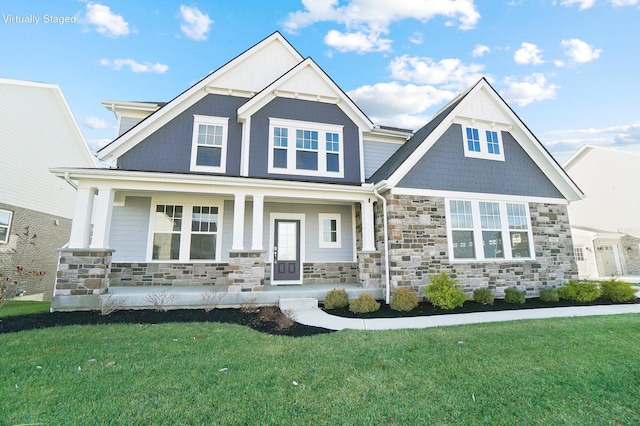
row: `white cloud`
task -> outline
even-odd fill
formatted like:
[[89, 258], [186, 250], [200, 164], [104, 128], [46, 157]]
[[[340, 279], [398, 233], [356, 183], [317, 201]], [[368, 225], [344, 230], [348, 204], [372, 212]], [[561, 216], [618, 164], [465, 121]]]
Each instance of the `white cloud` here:
[[88, 148], [89, 146], [90, 151], [94, 153], [111, 142], [111, 139], [88, 139], [87, 142]]
[[116, 59], [112, 61], [108, 59], [104, 58], [100, 60], [100, 64], [111, 68], [115, 70], [120, 70], [125, 66], [129, 67], [132, 72], [137, 73], [154, 73], [163, 74], [168, 70], [168, 66], [157, 62], [154, 64], [147, 62], [139, 63], [132, 59]]
[[546, 78], [543, 74], [535, 73], [526, 77], [522, 81], [518, 81], [513, 78], [507, 77], [505, 81], [507, 88], [500, 93], [506, 101], [520, 106], [525, 106], [531, 103], [555, 98], [559, 86], [547, 82]]
[[[302, 0], [304, 10], [290, 13], [283, 24], [285, 30], [294, 33], [305, 27], [312, 25], [318, 22], [334, 22], [345, 26], [346, 31], [342, 32], [331, 30], [325, 39], [334, 42], [336, 47], [342, 47], [344, 51], [382, 51], [390, 49], [390, 40], [380, 38], [380, 34], [389, 34], [389, 24], [407, 19], [415, 19], [425, 22], [437, 16], [441, 16], [450, 19], [448, 26], [452, 20], [456, 21], [459, 28], [464, 30], [474, 28], [480, 17], [473, 0], [415, 0], [409, 1], [387, 0], [348, 0], [344, 5], [340, 5], [338, 0]], [[347, 48], [344, 46], [353, 46], [354, 42], [358, 48]], [[352, 41], [357, 35], [358, 43]], [[373, 50], [365, 50], [368, 46]]]
[[181, 5], [180, 8], [180, 16], [183, 21], [180, 27], [182, 31], [188, 38], [199, 41], [207, 40], [207, 35], [213, 22], [207, 14], [203, 14], [198, 8]]
[[575, 4], [579, 5], [579, 10], [581, 11], [585, 10], [594, 6], [595, 2], [595, 0], [563, 0], [560, 4], [563, 6], [569, 7], [574, 5]]
[[114, 128], [114, 126], [109, 124], [107, 121], [93, 116], [87, 116], [83, 121], [83, 125], [92, 129], [105, 129]]
[[377, 51], [387, 51], [391, 50], [391, 40], [382, 38], [380, 34], [365, 33], [361, 32], [345, 33], [343, 34], [336, 30], [330, 30], [324, 39], [326, 44], [334, 48], [340, 52], [350, 52], [363, 53]]
[[618, 7], [629, 6], [633, 6], [638, 4], [638, 0], [610, 0], [610, 2], [613, 6]]
[[544, 63], [541, 55], [542, 51], [536, 45], [531, 43], [523, 42], [520, 48], [514, 54], [514, 59], [516, 63], [521, 64], [532, 64], [536, 65]]
[[483, 76], [482, 71], [485, 65], [473, 64], [467, 65], [458, 59], [443, 59], [437, 62], [430, 58], [426, 57], [413, 57], [406, 55], [394, 59], [389, 66], [392, 78], [399, 80], [421, 84], [434, 85], [439, 85], [446, 89], [460, 90], [465, 89], [476, 82]]
[[485, 53], [489, 53], [491, 51], [489, 47], [485, 45], [477, 44], [472, 52], [472, 56], [475, 57], [480, 57], [484, 55]]
[[580, 39], [571, 39], [569, 40], [562, 40], [561, 44], [565, 49], [565, 53], [574, 63], [583, 64], [594, 60], [598, 58], [602, 52], [602, 49], [596, 49]]
[[130, 33], [129, 24], [124, 20], [122, 16], [112, 13], [109, 7], [98, 3], [88, 3], [86, 6], [86, 17], [88, 22], [96, 27], [96, 31], [101, 34], [114, 38], [121, 36], [125, 36]]
[[419, 45], [423, 43], [423, 34], [420, 32], [415, 32], [409, 37], [409, 41], [414, 44], [418, 44]]
[[396, 82], [362, 86], [347, 93], [376, 124], [384, 124], [415, 129], [429, 119], [424, 113], [429, 108], [451, 99], [455, 96], [454, 92], [436, 88], [432, 86], [411, 84], [403, 85]]

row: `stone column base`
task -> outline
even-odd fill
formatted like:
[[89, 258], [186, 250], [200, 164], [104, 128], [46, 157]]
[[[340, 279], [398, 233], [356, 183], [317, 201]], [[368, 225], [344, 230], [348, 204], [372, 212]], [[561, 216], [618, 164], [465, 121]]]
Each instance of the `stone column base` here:
[[382, 281], [382, 255], [380, 251], [360, 251], [358, 254], [358, 273], [360, 282], [364, 288], [381, 288], [383, 284]]
[[265, 251], [243, 251], [235, 250], [229, 252], [229, 273], [228, 277], [230, 284], [230, 291], [260, 291], [264, 290], [265, 274]]
[[109, 285], [109, 276], [111, 265], [111, 261], [114, 250], [108, 249], [59, 249], [59, 259], [54, 291], [54, 296], [85, 295], [95, 295], [107, 293]]

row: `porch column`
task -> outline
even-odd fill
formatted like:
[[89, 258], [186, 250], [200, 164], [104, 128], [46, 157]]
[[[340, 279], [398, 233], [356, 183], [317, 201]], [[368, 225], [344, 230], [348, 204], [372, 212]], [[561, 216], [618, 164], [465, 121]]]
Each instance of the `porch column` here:
[[69, 246], [71, 248], [88, 248], [89, 244], [95, 189], [93, 188], [83, 188], [79, 187], [77, 190], [74, 212], [70, 235]]
[[94, 228], [93, 237], [91, 243], [90, 248], [95, 249], [104, 249], [109, 248], [109, 240], [111, 221], [114, 199], [115, 191], [111, 188], [99, 188], [96, 200], [96, 207]]
[[244, 230], [245, 208], [245, 194], [235, 194], [234, 203], [233, 231], [233, 235], [232, 250], [243, 250], [244, 248], [243, 239], [244, 241]]
[[260, 195], [253, 195], [253, 216], [252, 239], [252, 243], [251, 250], [255, 250], [259, 251], [263, 250], [263, 222], [264, 200], [264, 196]]
[[362, 251], [375, 251], [375, 240], [374, 217], [373, 203], [371, 199], [365, 201], [361, 201], [361, 209], [362, 231]]

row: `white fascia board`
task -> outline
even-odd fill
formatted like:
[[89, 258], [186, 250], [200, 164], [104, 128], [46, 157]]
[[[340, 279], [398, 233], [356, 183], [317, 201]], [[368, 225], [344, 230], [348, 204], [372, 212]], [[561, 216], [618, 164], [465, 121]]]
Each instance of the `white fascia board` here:
[[563, 198], [556, 198], [512, 195], [506, 194], [482, 193], [440, 190], [420, 189], [394, 187], [389, 191], [394, 195], [420, 196], [429, 197], [440, 197], [448, 199], [450, 198], [470, 200], [495, 201], [519, 202], [526, 203], [540, 203], [564, 205], [568, 204], [567, 200]]
[[372, 186], [366, 185], [355, 186], [346, 185], [260, 179], [230, 177], [224, 176], [196, 175], [152, 172], [137, 172], [106, 169], [77, 169], [59, 168], [50, 170], [57, 176], [64, 179], [66, 174], [81, 187], [107, 187], [119, 190], [220, 194], [230, 195], [242, 193], [284, 198], [325, 199], [348, 201], [360, 201], [372, 196]]

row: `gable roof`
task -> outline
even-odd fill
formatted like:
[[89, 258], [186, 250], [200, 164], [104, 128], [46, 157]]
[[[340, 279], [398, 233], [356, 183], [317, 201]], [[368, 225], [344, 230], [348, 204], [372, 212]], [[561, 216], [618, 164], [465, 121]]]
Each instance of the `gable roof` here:
[[472, 122], [477, 121], [492, 124], [498, 123], [502, 126], [507, 128], [519, 144], [568, 201], [575, 201], [583, 198], [583, 193], [541, 143], [509, 106], [500, 96], [484, 77], [474, 85], [456, 97], [435, 115], [433, 119], [420, 129], [383, 164], [367, 181], [371, 183], [379, 184], [383, 182], [389, 188], [396, 186], [400, 181], [416, 164], [454, 122]]
[[[279, 32], [275, 32], [221, 67], [209, 74], [147, 117], [135, 126], [98, 151], [98, 159], [108, 161], [120, 156], [199, 100], [211, 93], [218, 93], [246, 97], [251, 97], [291, 68], [304, 59]], [[254, 72], [257, 68], [261, 72]]]

